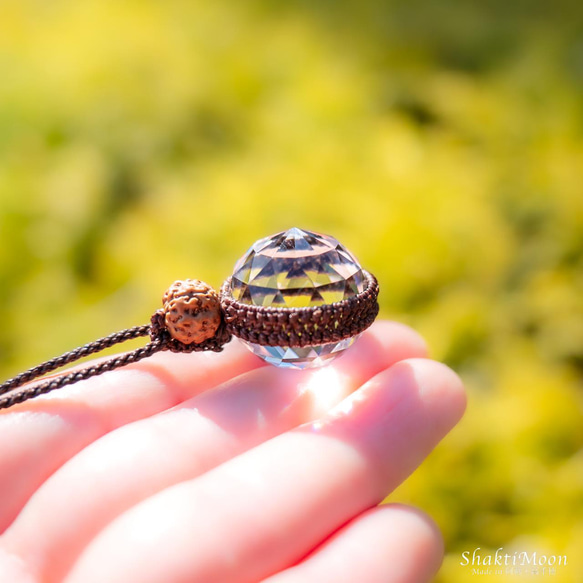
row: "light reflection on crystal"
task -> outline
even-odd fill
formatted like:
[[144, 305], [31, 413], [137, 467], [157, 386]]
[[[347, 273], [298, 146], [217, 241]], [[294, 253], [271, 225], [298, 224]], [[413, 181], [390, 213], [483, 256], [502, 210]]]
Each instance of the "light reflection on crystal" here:
[[[296, 228], [291, 229], [257, 241], [235, 265], [231, 282], [231, 294], [238, 301], [252, 305], [286, 307], [308, 307], [332, 303], [352, 297], [364, 290], [365, 280], [362, 269], [354, 256], [332, 237]], [[277, 366], [302, 369], [323, 366], [355, 342], [356, 336], [336, 343], [300, 348], [259, 346], [252, 343], [244, 342], [253, 352], [268, 362]]]
[[320, 367], [328, 363], [339, 355], [356, 341], [359, 335], [334, 343], [304, 347], [282, 347], [262, 346], [241, 340], [247, 346], [258, 356], [262, 358], [269, 363], [279, 367], [300, 369]]

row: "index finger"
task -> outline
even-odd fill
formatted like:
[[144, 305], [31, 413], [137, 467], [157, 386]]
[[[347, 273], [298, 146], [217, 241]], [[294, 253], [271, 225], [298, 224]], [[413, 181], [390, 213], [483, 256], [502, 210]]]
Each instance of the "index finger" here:
[[10, 524], [19, 510], [35, 491], [57, 468], [87, 445], [115, 428], [162, 411], [246, 371], [265, 364], [238, 342], [230, 342], [221, 353], [196, 353], [192, 354], [158, 353], [148, 359], [63, 388], [0, 412], [0, 443], [11, 443], [10, 447], [0, 447], [0, 533]]

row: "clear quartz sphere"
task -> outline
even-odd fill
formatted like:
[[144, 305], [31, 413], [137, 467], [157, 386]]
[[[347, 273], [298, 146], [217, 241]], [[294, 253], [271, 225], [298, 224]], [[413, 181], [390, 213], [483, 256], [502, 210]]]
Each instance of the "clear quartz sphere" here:
[[[297, 228], [293, 228], [262, 239], [253, 244], [235, 265], [231, 281], [231, 295], [239, 302], [252, 305], [284, 307], [309, 307], [332, 303], [352, 297], [363, 291], [366, 284], [362, 269], [355, 257], [333, 237]], [[353, 344], [359, 335], [338, 342], [304, 347], [262, 346], [242, 340], [254, 353], [268, 362], [277, 366], [297, 369], [312, 368], [325, 365]]]

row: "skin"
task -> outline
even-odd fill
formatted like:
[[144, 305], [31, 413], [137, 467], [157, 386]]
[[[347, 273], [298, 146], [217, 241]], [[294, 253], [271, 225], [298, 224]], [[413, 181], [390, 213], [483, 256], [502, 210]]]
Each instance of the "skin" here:
[[444, 365], [426, 358], [425, 342], [412, 330], [397, 323], [379, 320], [343, 355], [324, 368], [305, 371], [279, 369], [265, 364], [234, 340], [221, 353], [163, 354], [21, 404], [0, 414], [0, 564], [0, 581], [19, 583], [107, 583], [257, 582], [276, 583], [347, 582], [418, 583], [431, 580], [442, 562], [443, 543], [436, 525], [419, 510], [395, 504], [378, 504], [417, 467], [462, 416], [466, 402], [461, 380]]

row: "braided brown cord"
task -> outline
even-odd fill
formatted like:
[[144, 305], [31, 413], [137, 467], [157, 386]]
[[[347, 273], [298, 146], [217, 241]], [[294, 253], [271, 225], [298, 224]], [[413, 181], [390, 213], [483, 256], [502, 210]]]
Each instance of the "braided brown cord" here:
[[[215, 336], [199, 344], [183, 344], [172, 337], [164, 323], [164, 310], [158, 310], [152, 317], [150, 325], [143, 325], [118, 332], [73, 350], [22, 373], [0, 385], [0, 405], [1, 410], [51, 391], [129, 364], [148, 357], [161, 350], [169, 350], [173, 352], [214, 351], [221, 351], [224, 344], [232, 338], [222, 322]], [[27, 382], [67, 364], [120, 342], [150, 334], [151, 342], [147, 345], [97, 364], [50, 379], [19, 391], [14, 390]]]
[[145, 346], [119, 356], [86, 368], [66, 374], [38, 384], [20, 391], [13, 392], [0, 398], [0, 409], [4, 409], [33, 398], [40, 395], [54, 390], [126, 365], [148, 357], [157, 352], [165, 348], [164, 343], [159, 340], [150, 343]]
[[227, 330], [234, 335], [246, 341], [265, 346], [280, 346], [301, 347], [340, 341], [360, 333], [370, 326], [378, 314], [379, 306], [377, 301], [379, 290], [378, 282], [373, 274], [363, 270], [367, 284], [366, 288], [359, 294], [343, 301], [312, 307], [296, 308], [268, 307], [244, 304], [234, 299], [230, 292], [230, 278], [226, 279], [221, 288], [221, 303]]
[[0, 396], [28, 382], [82, 358], [101, 351], [114, 345], [128, 340], [148, 335], [150, 330], [150, 326], [144, 325], [120, 331], [70, 351], [23, 372], [12, 378], [6, 381], [0, 385]]

